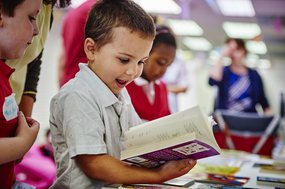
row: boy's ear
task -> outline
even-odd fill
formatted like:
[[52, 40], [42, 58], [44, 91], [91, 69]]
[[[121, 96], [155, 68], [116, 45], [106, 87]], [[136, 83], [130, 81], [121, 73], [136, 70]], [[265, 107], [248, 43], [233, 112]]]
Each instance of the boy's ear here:
[[84, 44], [84, 50], [88, 60], [94, 61], [95, 57], [95, 44], [94, 40], [90, 38], [86, 38]]

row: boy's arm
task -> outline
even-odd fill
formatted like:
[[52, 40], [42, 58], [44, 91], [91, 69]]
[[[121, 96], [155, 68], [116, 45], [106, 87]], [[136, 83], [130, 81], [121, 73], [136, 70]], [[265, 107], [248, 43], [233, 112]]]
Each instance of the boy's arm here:
[[6, 163], [12, 161], [14, 161], [23, 157], [24, 155], [30, 148], [33, 144], [36, 138], [37, 134], [39, 130], [39, 123], [31, 118], [27, 118], [22, 114], [24, 113], [19, 113], [18, 123], [19, 123], [16, 131], [16, 135], [17, 136], [13, 137], [0, 138], [0, 164]]
[[183, 93], [187, 91], [188, 87], [187, 86], [183, 86], [171, 85], [167, 85], [167, 87], [168, 91], [176, 94]]
[[109, 155], [104, 154], [100, 155], [80, 155], [76, 157], [76, 161], [85, 174], [89, 177], [95, 179], [110, 183], [125, 184], [150, 183], [148, 184], [157, 183], [161, 183], [170, 179], [178, 177], [185, 174], [191, 170], [196, 163], [196, 161], [187, 160], [173, 161], [167, 163], [163, 166], [159, 168], [150, 169], [134, 166], [129, 165]]
[[43, 49], [40, 54], [31, 62], [29, 63], [27, 68], [26, 79], [23, 93], [20, 104], [19, 103], [19, 108], [24, 114], [26, 116], [30, 117], [32, 114], [33, 107], [34, 103], [36, 100], [37, 89], [39, 78], [40, 73], [41, 69], [42, 59], [41, 61], [43, 51]]
[[7, 162], [14, 161], [23, 157], [26, 152], [26, 148], [24, 148], [25, 141], [24, 140], [22, 137], [7, 137], [5, 138], [0, 138], [0, 149], [1, 153], [0, 158], [0, 165]]

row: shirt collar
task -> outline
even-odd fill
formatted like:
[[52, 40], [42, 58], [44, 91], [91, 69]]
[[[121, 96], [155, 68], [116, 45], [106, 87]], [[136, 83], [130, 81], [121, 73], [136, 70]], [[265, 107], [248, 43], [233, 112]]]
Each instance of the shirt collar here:
[[8, 78], [12, 75], [11, 74], [16, 70], [10, 67], [2, 60], [0, 60], [0, 71], [1, 71], [3, 75], [6, 75], [4, 76]]
[[118, 96], [118, 97], [113, 94], [112, 92], [103, 82], [88, 66], [88, 65], [84, 63], [80, 63], [79, 65], [80, 71], [75, 76], [80, 78], [80, 77], [84, 78], [84, 79], [90, 87], [92, 91], [97, 91], [93, 94], [97, 96], [94, 97], [97, 98], [99, 97], [102, 104], [106, 107], [110, 106], [120, 101], [125, 103], [130, 104], [131, 102], [130, 98], [128, 98], [128, 95], [125, 88], [122, 90]]
[[[135, 79], [134, 82], [137, 86], [143, 86], [148, 85], [152, 82], [150, 82], [145, 79], [141, 77], [139, 77]], [[154, 84], [159, 84], [160, 82], [160, 80], [156, 80], [155, 82], [154, 80]]]

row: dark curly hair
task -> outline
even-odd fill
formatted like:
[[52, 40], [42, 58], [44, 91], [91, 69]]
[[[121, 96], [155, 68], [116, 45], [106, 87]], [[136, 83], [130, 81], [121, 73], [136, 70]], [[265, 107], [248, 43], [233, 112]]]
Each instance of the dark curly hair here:
[[156, 25], [156, 35], [154, 40], [152, 49], [153, 49], [158, 45], [162, 43], [163, 43], [170, 46], [174, 47], [176, 50], [177, 46], [177, 45], [176, 41], [175, 36], [172, 31], [168, 26], [164, 25]]

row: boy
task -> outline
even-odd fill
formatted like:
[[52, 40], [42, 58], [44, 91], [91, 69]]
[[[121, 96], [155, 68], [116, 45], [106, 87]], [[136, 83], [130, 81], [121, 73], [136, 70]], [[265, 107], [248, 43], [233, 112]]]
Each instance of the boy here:
[[15, 179], [14, 170], [15, 160], [22, 158], [35, 141], [39, 128], [39, 123], [31, 118], [25, 118], [22, 112], [18, 113], [18, 108], [15, 100], [15, 96], [12, 91], [9, 81], [9, 77], [14, 70], [5, 64], [4, 59], [14, 59], [23, 56], [25, 50], [31, 42], [33, 37], [38, 34], [38, 29], [36, 25], [36, 18], [42, 4], [42, 0], [20, 0], [16, 1], [6, 0], [1, 0], [0, 5], [0, 81], [1, 85], [0, 92], [0, 151], [0, 186], [4, 189], [11, 189]]
[[128, 184], [133, 183], [160, 183], [187, 173], [194, 165], [196, 161], [184, 160], [170, 162], [157, 169], [149, 169], [127, 165], [119, 160], [124, 132], [131, 126], [139, 124], [140, 120], [133, 107], [125, 87], [142, 73], [143, 65], [147, 58], [151, 49], [155, 33], [153, 21], [150, 16], [131, 0], [106, 0], [97, 2], [91, 10], [86, 24], [84, 48], [89, 64], [80, 64], [80, 69], [75, 78], [69, 81], [51, 101], [51, 108], [50, 125], [57, 169], [57, 179], [51, 188], [82, 188], [86, 189], [99, 188], [112, 183]]

